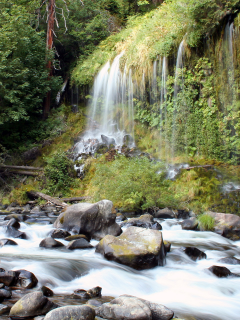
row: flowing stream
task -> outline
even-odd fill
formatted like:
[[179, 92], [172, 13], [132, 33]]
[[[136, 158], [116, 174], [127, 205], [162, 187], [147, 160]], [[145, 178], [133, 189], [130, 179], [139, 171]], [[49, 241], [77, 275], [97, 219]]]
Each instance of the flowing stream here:
[[[0, 249], [1, 266], [7, 270], [25, 269], [34, 273], [39, 280], [38, 286], [46, 285], [53, 289], [54, 293], [61, 294], [71, 294], [76, 289], [89, 289], [96, 286], [102, 286], [102, 295], [115, 297], [124, 294], [129, 294], [162, 304], [173, 310], [177, 316], [188, 319], [194, 316], [198, 319], [238, 320], [240, 312], [240, 277], [217, 278], [206, 269], [213, 265], [224, 266], [218, 260], [223, 257], [230, 256], [240, 257], [240, 242], [233, 242], [214, 233], [182, 230], [178, 220], [172, 219], [161, 221], [163, 229], [163, 239], [172, 242], [171, 252], [167, 254], [166, 265], [162, 267], [157, 267], [149, 270], [137, 271], [123, 265], [105, 260], [100, 254], [95, 253], [95, 249], [69, 251], [65, 249], [47, 249], [39, 247], [40, 241], [47, 236], [52, 229], [52, 225], [29, 224], [21, 223], [21, 230], [27, 233], [29, 240], [15, 239], [19, 246], [5, 246]], [[194, 246], [207, 253], [207, 259], [194, 262], [182, 251], [181, 246]], [[231, 272], [240, 273], [240, 265], [225, 265]], [[2, 227], [0, 233], [1, 238], [7, 237]], [[69, 242], [60, 239], [65, 245]], [[92, 241], [93, 245], [97, 245], [97, 241]]]

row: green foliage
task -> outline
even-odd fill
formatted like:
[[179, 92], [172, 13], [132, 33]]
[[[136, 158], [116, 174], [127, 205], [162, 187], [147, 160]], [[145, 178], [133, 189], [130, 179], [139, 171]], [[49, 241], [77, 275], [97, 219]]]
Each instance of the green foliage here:
[[47, 164], [45, 168], [44, 172], [47, 179], [47, 182], [46, 189], [50, 195], [55, 195], [59, 193], [65, 193], [70, 190], [69, 189], [74, 183], [75, 170], [74, 169], [73, 162], [68, 158], [66, 153], [64, 152], [58, 152], [51, 157], [47, 159], [46, 158]]
[[58, 79], [54, 78], [51, 82], [48, 79], [48, 72], [46, 68], [46, 54], [44, 33], [35, 31], [30, 24], [30, 16], [23, 7], [12, 4], [11, 2], [1, 1], [0, 4], [1, 9], [0, 12], [0, 97], [1, 101], [0, 116], [0, 126], [5, 124], [22, 120], [29, 120], [30, 115], [41, 113], [43, 99], [48, 91], [58, 87], [59, 83]]
[[113, 162], [100, 162], [96, 164], [94, 175], [87, 191], [93, 195], [95, 202], [105, 198], [113, 201], [116, 206], [126, 210], [146, 209], [157, 205], [160, 206], [168, 203], [169, 205], [174, 198], [166, 192], [167, 188], [168, 182], [164, 181], [164, 175], [157, 173], [161, 166], [160, 164], [155, 164], [146, 158], [136, 158], [130, 159], [123, 156], [119, 156]]
[[198, 216], [198, 221], [201, 229], [203, 229], [205, 231], [213, 231], [215, 225], [215, 221], [213, 217], [207, 214], [202, 214]]

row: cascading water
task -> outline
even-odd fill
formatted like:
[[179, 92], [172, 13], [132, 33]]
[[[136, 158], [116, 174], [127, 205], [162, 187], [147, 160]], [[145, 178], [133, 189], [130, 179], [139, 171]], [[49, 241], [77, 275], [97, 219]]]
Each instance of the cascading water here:
[[[240, 242], [234, 242], [211, 232], [202, 232], [182, 230], [178, 220], [170, 219], [171, 220], [160, 221], [163, 228], [163, 239], [172, 243], [171, 252], [167, 254], [166, 265], [147, 270], [138, 271], [117, 263], [105, 260], [100, 254], [95, 253], [95, 249], [78, 250], [72, 251], [62, 248], [45, 249], [38, 246], [41, 240], [47, 236], [52, 229], [52, 225], [45, 225], [21, 223], [21, 228], [28, 236], [28, 240], [12, 239], [18, 243], [18, 246], [5, 246], [0, 248], [1, 256], [1, 266], [7, 270], [14, 270], [25, 269], [34, 273], [39, 281], [38, 286], [47, 285], [57, 294], [71, 295], [75, 289], [89, 289], [96, 286], [102, 286], [102, 295], [115, 297], [124, 294], [134, 295], [166, 306], [174, 311], [176, 316], [187, 320], [193, 317], [203, 320], [238, 320], [240, 312], [240, 277], [218, 278], [207, 270], [210, 266], [215, 265], [225, 266], [235, 273], [240, 273], [240, 265], [222, 264], [219, 259], [228, 256], [240, 257]], [[194, 262], [181, 250], [180, 246], [194, 246], [204, 251], [208, 258]], [[6, 237], [5, 229], [0, 227], [0, 238]], [[67, 241], [60, 239], [67, 246]], [[4, 315], [2, 319], [9, 319]], [[96, 241], [91, 242], [95, 245]]]
[[89, 109], [89, 120], [87, 129], [81, 140], [77, 145], [75, 149], [76, 153], [89, 153], [94, 151], [99, 143], [112, 144], [119, 146], [125, 144], [130, 147], [134, 147], [134, 122], [133, 99], [133, 84], [131, 70], [127, 71], [125, 66], [123, 74], [120, 70], [120, 60], [124, 53], [124, 51], [114, 59], [112, 65], [108, 62], [104, 65], [96, 77], [95, 77], [93, 89], [93, 97]]
[[183, 120], [179, 119], [178, 118], [177, 97], [179, 92], [184, 89], [184, 78], [183, 74], [184, 60], [184, 48], [185, 42], [183, 39], [179, 46], [177, 56], [175, 73], [174, 90], [174, 107], [172, 119], [172, 132], [171, 153], [171, 160], [173, 163], [173, 160], [176, 155], [176, 139], [178, 134], [177, 129], [177, 121], [179, 122]]

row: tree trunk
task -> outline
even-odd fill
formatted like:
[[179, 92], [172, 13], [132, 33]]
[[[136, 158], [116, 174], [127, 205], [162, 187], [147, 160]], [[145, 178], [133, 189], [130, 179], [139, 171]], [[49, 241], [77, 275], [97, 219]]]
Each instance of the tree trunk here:
[[[49, 0], [48, 9], [48, 18], [47, 37], [47, 50], [51, 50], [53, 47], [54, 26], [55, 6], [55, 0]], [[46, 96], [44, 104], [43, 117], [46, 119], [48, 116], [50, 109], [51, 95], [51, 91], [49, 91]], [[52, 75], [52, 62], [50, 59], [47, 63], [47, 67], [49, 71], [48, 81], [49, 80], [50, 82]]]

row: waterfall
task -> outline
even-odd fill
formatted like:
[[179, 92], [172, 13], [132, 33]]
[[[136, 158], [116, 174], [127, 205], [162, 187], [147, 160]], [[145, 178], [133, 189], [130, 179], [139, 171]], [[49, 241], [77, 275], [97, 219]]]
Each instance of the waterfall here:
[[108, 61], [101, 69], [95, 78], [92, 93], [92, 99], [88, 109], [89, 109], [89, 119], [86, 132], [78, 144], [76, 148], [77, 153], [95, 152], [98, 143], [113, 144], [119, 147], [126, 143], [130, 147], [134, 147], [134, 121], [133, 98], [133, 89], [132, 72], [125, 67], [122, 73], [120, 69], [120, 60], [124, 53], [123, 51], [113, 60], [112, 64]]
[[177, 128], [177, 121], [180, 122], [181, 120], [176, 118], [178, 118], [177, 97], [178, 93], [184, 88], [184, 78], [183, 74], [184, 60], [184, 46], [185, 42], [183, 39], [179, 46], [177, 56], [175, 73], [174, 88], [174, 101], [172, 121], [172, 132], [171, 153], [171, 161], [174, 161], [173, 160], [176, 155], [176, 148]]
[[164, 55], [163, 59], [160, 59], [159, 64], [161, 66], [161, 70], [159, 66], [159, 68], [161, 80], [160, 95], [160, 148], [162, 158], [163, 156], [163, 151], [165, 148], [165, 157], [167, 160], [169, 152], [168, 148], [167, 129], [167, 124], [168, 120], [167, 115], [167, 107], [166, 103], [167, 93], [166, 83], [167, 79], [167, 59]]

